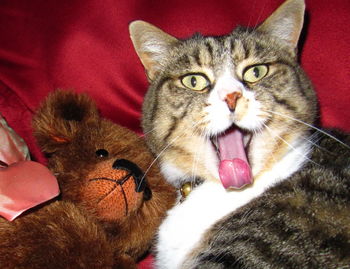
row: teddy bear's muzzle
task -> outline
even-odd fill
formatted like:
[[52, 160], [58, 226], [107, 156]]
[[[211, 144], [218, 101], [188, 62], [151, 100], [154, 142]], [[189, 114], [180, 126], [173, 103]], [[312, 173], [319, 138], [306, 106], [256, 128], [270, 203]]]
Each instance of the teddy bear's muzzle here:
[[135, 182], [136, 187], [135, 190], [137, 192], [141, 192], [145, 190], [146, 184], [145, 175], [141, 169], [134, 163], [128, 160], [124, 159], [118, 159], [113, 163], [112, 167], [117, 170], [119, 169], [127, 171], [130, 175], [132, 175]]
[[86, 185], [83, 189], [81, 194], [84, 201], [88, 201], [87, 207], [88, 206], [95, 210], [99, 218], [109, 221], [116, 221], [125, 217], [131, 214], [141, 206], [143, 201], [151, 199], [151, 192], [147, 185], [145, 176], [142, 170], [134, 163], [125, 159], [118, 159], [116, 160], [109, 160], [98, 163], [93, 171], [88, 175], [88, 179]]

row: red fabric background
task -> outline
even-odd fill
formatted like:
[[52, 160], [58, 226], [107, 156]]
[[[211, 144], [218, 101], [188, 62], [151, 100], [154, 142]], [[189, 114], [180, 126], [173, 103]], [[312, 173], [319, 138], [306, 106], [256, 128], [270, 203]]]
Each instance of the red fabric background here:
[[[96, 100], [104, 116], [135, 131], [140, 132], [140, 113], [142, 100], [147, 88], [147, 83], [143, 69], [132, 47], [128, 31], [128, 23], [136, 19], [142, 19], [157, 25], [167, 32], [178, 37], [187, 37], [196, 31], [206, 34], [223, 34], [228, 32], [238, 24], [253, 26], [265, 19], [283, 0], [166, 0], [75, 0], [65, 1], [43, 0], [0, 0], [0, 111], [11, 125], [27, 142], [35, 159], [45, 163], [32, 137], [30, 123], [33, 112], [48, 92], [57, 88], [72, 89], [78, 92], [87, 92]], [[350, 115], [350, 58], [349, 54], [350, 32], [348, 27], [350, 19], [350, 0], [306, 0], [307, 10], [306, 23], [301, 44], [301, 63], [314, 84], [320, 100], [321, 121], [322, 125], [336, 127], [350, 131], [350, 123], [348, 119]], [[140, 267], [145, 268], [149, 267], [149, 259]]]

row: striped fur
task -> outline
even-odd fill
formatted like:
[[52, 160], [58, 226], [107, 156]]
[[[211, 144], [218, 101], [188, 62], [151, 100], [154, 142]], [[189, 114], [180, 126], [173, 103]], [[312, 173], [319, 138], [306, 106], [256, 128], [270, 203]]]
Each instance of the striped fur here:
[[[297, 62], [296, 47], [303, 22], [304, 0], [288, 0], [258, 27], [253, 29], [238, 27], [230, 34], [216, 37], [197, 34], [187, 39], [180, 40], [165, 33], [154, 26], [140, 21], [133, 22], [130, 27], [132, 41], [148, 75], [150, 86], [144, 100], [142, 124], [148, 145], [161, 164], [162, 171], [169, 182], [178, 187], [185, 182], [200, 178], [205, 182], [193, 191], [186, 199], [168, 212], [168, 216], [160, 227], [156, 249], [156, 266], [162, 268], [347, 268], [349, 256], [343, 249], [349, 247], [349, 217], [342, 211], [349, 212], [349, 162], [349, 149], [340, 158], [339, 164], [346, 168], [342, 171], [329, 164], [335, 157], [324, 148], [322, 157], [314, 148], [315, 140], [310, 127], [317, 120], [317, 100], [311, 84]], [[219, 180], [217, 151], [211, 142], [233, 126], [244, 132], [245, 147], [255, 183], [238, 191], [224, 190]], [[181, 78], [189, 74], [199, 74], [207, 80], [208, 86], [198, 91], [185, 86]], [[245, 70], [257, 65], [267, 66], [267, 75], [255, 83], [244, 80]], [[230, 109], [222, 97], [233, 92], [240, 92], [234, 111]]]
[[[198, 248], [187, 257], [185, 268], [217, 269], [228, 268], [326, 268], [342, 269], [350, 268], [350, 172], [350, 150], [328, 137], [323, 137], [318, 143], [311, 158], [316, 163], [310, 163], [303, 169], [295, 174], [289, 179], [270, 189], [261, 196], [214, 225], [202, 240]], [[338, 133], [338, 138], [350, 145], [350, 137]]]

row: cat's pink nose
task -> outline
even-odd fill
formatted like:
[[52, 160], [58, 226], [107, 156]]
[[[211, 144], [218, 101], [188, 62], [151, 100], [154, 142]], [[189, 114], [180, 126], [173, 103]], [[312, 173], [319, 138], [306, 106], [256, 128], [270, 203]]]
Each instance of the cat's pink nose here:
[[233, 112], [234, 111], [236, 107], [237, 101], [242, 95], [241, 92], [238, 92], [237, 91], [227, 94], [225, 100], [227, 104], [229, 109]]

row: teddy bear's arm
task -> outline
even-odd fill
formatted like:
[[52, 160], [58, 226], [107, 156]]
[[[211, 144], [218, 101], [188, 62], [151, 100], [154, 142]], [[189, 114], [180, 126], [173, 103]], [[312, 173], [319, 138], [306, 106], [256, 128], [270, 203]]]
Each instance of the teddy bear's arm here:
[[26, 214], [19, 217], [12, 222], [0, 218], [0, 267], [3, 268], [64, 268], [93, 268], [100, 269], [112, 268], [115, 262], [114, 253], [104, 232], [90, 217], [84, 214], [82, 210], [71, 202], [56, 201], [44, 206], [36, 211], [35, 214], [31, 213]]

